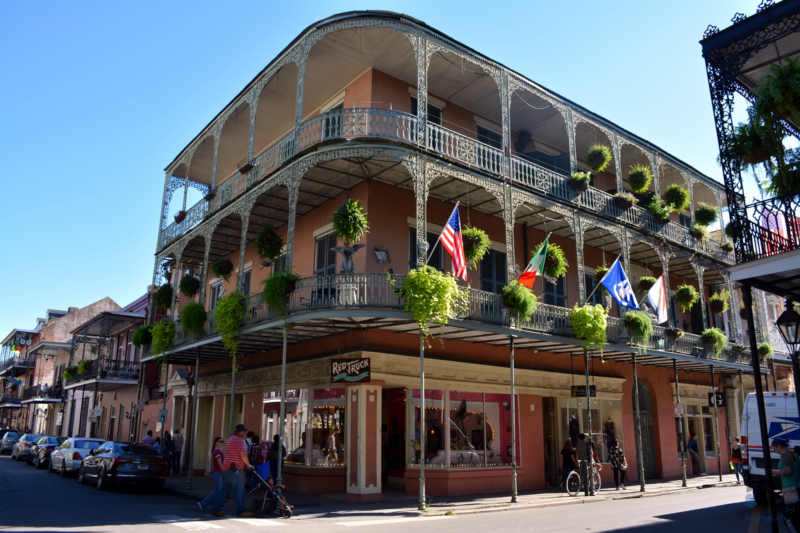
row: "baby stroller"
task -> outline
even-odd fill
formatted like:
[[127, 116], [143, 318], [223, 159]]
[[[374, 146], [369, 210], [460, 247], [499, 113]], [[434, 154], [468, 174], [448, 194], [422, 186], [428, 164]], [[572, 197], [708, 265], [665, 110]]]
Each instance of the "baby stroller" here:
[[265, 518], [273, 514], [277, 508], [281, 510], [279, 515], [288, 520], [292, 515], [291, 509], [280, 509], [281, 501], [280, 496], [266, 481], [270, 476], [270, 466], [268, 460], [262, 464], [255, 467], [253, 474], [257, 481], [259, 487], [265, 491], [264, 498], [261, 504], [261, 507], [256, 509], [253, 514], [255, 518]]

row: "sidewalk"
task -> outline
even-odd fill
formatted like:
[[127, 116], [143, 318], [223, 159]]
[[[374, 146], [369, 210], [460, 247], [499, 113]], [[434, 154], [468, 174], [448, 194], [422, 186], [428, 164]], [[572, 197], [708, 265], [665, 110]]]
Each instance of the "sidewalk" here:
[[[454, 497], [431, 497], [431, 505], [427, 511], [418, 511], [417, 506], [418, 496], [392, 492], [384, 492], [384, 502], [372, 504], [357, 504], [345, 502], [345, 494], [303, 494], [286, 491], [286, 499], [295, 506], [293, 519], [424, 516], [464, 514], [577, 504], [656, 496], [685, 491], [724, 486], [733, 486], [735, 479], [734, 474], [728, 474], [721, 483], [718, 476], [691, 477], [687, 479], [687, 487], [683, 489], [681, 479], [648, 483], [644, 493], [640, 492], [638, 482], [627, 486], [627, 490], [616, 491], [612, 485], [611, 489], [603, 487], [596, 497], [572, 497], [558, 489], [519, 494], [517, 504], [510, 504], [510, 495], [478, 495]], [[166, 482], [165, 492], [174, 496], [198, 501], [213, 491], [213, 482], [210, 477], [194, 476], [191, 490], [186, 489], [187, 476], [170, 476]], [[254, 502], [264, 497], [262, 492], [251, 495], [245, 494], [248, 507]], [[229, 499], [227, 507], [232, 505]]]

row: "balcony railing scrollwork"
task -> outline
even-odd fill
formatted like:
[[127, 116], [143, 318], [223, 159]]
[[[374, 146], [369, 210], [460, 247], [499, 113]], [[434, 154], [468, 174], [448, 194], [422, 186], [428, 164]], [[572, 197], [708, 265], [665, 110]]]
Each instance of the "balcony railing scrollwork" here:
[[112, 360], [104, 358], [100, 358], [92, 361], [91, 367], [84, 374], [76, 374], [67, 380], [67, 385], [85, 381], [92, 379], [107, 380], [131, 380], [135, 381], [139, 379], [140, 366], [139, 362]]
[[47, 386], [37, 385], [37, 386], [25, 389], [23, 393], [23, 400], [38, 399], [60, 399], [62, 396], [62, 392], [60, 388], [58, 388]]

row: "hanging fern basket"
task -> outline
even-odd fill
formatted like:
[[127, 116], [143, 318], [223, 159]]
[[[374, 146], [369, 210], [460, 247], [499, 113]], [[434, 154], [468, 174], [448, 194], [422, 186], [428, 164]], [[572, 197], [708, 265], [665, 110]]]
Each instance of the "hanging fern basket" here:
[[369, 227], [367, 215], [357, 201], [359, 200], [349, 199], [346, 202], [334, 210], [333, 218], [332, 222], [334, 231], [339, 239], [348, 245], [359, 241], [363, 235], [368, 232]]
[[277, 233], [276, 228], [271, 225], [267, 225], [257, 233], [255, 241], [255, 249], [257, 254], [261, 260], [266, 260], [273, 261], [279, 257], [282, 253], [284, 242], [281, 236]]
[[653, 277], [649, 276], [642, 276], [639, 280], [637, 286], [638, 290], [644, 293], [648, 292], [655, 284], [657, 280]]
[[680, 285], [675, 292], [674, 297], [676, 301], [684, 313], [690, 312], [692, 308], [700, 299], [700, 295], [693, 285]]
[[462, 234], [465, 256], [468, 262], [469, 268], [476, 269], [478, 264], [483, 258], [489, 250], [491, 245], [491, 241], [488, 236], [484, 231], [477, 228], [467, 226], [462, 229]]
[[190, 274], [185, 274], [182, 278], [179, 284], [179, 289], [180, 293], [190, 299], [194, 298], [200, 291], [201, 287], [201, 283], [199, 279], [194, 276]]
[[640, 347], [645, 354], [653, 332], [652, 320], [648, 315], [640, 311], [630, 311], [625, 314], [624, 321], [625, 326], [629, 333], [634, 344]]
[[226, 258], [221, 258], [214, 261], [211, 265], [211, 271], [214, 277], [222, 279], [226, 282], [228, 282], [232, 273], [234, 269], [233, 263], [230, 259]]
[[171, 309], [173, 293], [173, 287], [167, 283], [157, 288], [153, 296], [153, 302], [155, 307], [165, 310]]
[[519, 314], [519, 321], [524, 322], [528, 321], [535, 311], [537, 304], [537, 297], [525, 286], [516, 281], [513, 281], [503, 288], [503, 305]]
[[[548, 244], [543, 271], [544, 275], [551, 278], [558, 278], [563, 277], [566, 273], [569, 265], [566, 259], [566, 255], [561, 247], [553, 242], [549, 242]], [[531, 252], [532, 257], [540, 248], [542, 243], [539, 243]]]
[[595, 144], [589, 148], [589, 150], [585, 159], [586, 164], [589, 166], [593, 173], [598, 173], [603, 171], [607, 168], [611, 161], [613, 156], [610, 148], [601, 144]]
[[652, 169], [648, 166], [644, 165], [632, 165], [630, 168], [628, 179], [631, 189], [635, 193], [643, 193], [647, 191], [653, 179]]

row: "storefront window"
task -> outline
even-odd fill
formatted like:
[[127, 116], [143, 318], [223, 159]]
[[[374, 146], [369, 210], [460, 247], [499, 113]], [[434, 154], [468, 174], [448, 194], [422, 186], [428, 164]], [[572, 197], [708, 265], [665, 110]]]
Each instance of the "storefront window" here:
[[313, 391], [312, 437], [310, 443], [310, 458], [309, 465], [331, 467], [346, 465], [345, 446], [345, 425], [346, 421], [345, 400], [346, 388], [331, 388], [329, 389], [318, 389]]
[[293, 412], [287, 409], [286, 416], [286, 421], [285, 446], [288, 452], [288, 457], [284, 464], [299, 465], [306, 465], [306, 460], [307, 446], [306, 442], [308, 427], [308, 389], [299, 389]]
[[[602, 463], [609, 462], [609, 452], [612, 440], [619, 440], [620, 448], [624, 451], [624, 442], [622, 428], [622, 412], [621, 401], [591, 398], [591, 439]], [[578, 437], [581, 433], [588, 433], [588, 412], [586, 408], [586, 398], [561, 398], [560, 402], [561, 439], [559, 443], [559, 450], [567, 440], [571, 441], [573, 447], [577, 445]]]

